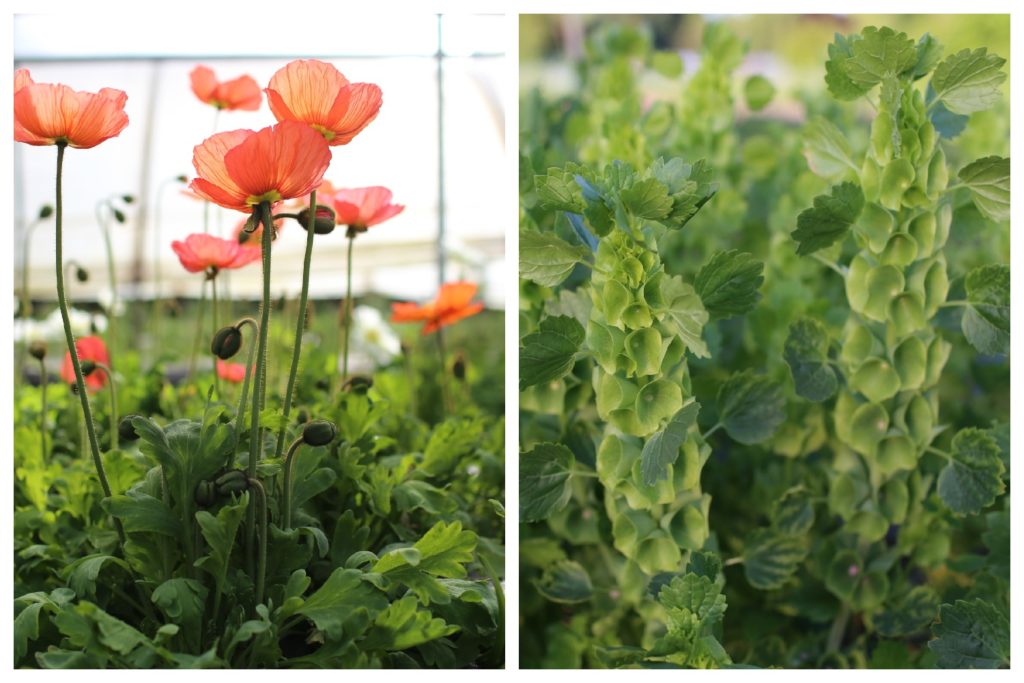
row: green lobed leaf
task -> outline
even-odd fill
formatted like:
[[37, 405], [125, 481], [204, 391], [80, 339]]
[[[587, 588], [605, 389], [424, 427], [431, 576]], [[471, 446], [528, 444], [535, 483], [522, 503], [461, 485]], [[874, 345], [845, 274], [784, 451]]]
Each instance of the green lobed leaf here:
[[940, 609], [940, 621], [931, 628], [935, 639], [928, 643], [929, 649], [938, 657], [938, 665], [943, 668], [977, 668], [992, 669], [1010, 666], [1010, 627], [1008, 614], [980, 597], [970, 600], [958, 600], [953, 604], [943, 604]]
[[534, 580], [534, 585], [539, 593], [546, 599], [556, 603], [571, 604], [585, 602], [593, 596], [593, 586], [587, 570], [577, 562], [566, 560], [558, 562], [546, 567], [542, 575], [539, 579]]
[[859, 174], [859, 170], [852, 160], [852, 150], [844, 135], [833, 123], [822, 117], [815, 117], [805, 127], [803, 133], [803, 154], [812, 172], [821, 177], [836, 178], [851, 170]]
[[645, 486], [654, 486], [658, 481], [668, 478], [668, 466], [673, 464], [679, 456], [679, 450], [685, 441], [690, 427], [695, 424], [701, 405], [695, 401], [691, 401], [672, 416], [667, 425], [661, 430], [652, 435], [645, 444], [641, 456], [641, 470]]
[[404, 650], [422, 645], [428, 642], [451, 635], [459, 631], [459, 627], [445, 623], [443, 619], [435, 618], [431, 612], [419, 608], [416, 599], [412, 596], [407, 596], [392, 603], [378, 615], [372, 627], [360, 644], [362, 650], [382, 650], [393, 651]]
[[961, 322], [962, 331], [967, 339], [978, 352], [985, 354], [998, 354], [1009, 355], [1010, 349], [1010, 268], [1005, 265], [989, 265], [976, 268], [967, 273], [965, 284], [967, 304]]
[[534, 181], [540, 205], [551, 210], [560, 210], [575, 213], [581, 213], [585, 207], [580, 198], [579, 187], [574, 181], [571, 173], [566, 172], [559, 168], [549, 168], [547, 175], [536, 175]]
[[519, 234], [519, 272], [521, 277], [542, 286], [553, 287], [559, 284], [567, 278], [578, 263], [585, 262], [590, 252], [585, 246], [573, 246], [552, 233], [533, 230], [521, 230]]
[[522, 339], [520, 350], [520, 391], [535, 385], [559, 379], [571, 371], [575, 361], [575, 355], [579, 350], [586, 336], [584, 328], [574, 319], [567, 316], [556, 316], [541, 320], [538, 331], [527, 335]]
[[572, 452], [561, 444], [541, 443], [520, 455], [520, 496], [519, 507], [520, 521], [524, 523], [541, 521], [565, 506], [571, 494], [570, 478], [575, 459]]
[[701, 358], [709, 358], [710, 353], [702, 336], [704, 326], [708, 320], [709, 316], [694, 288], [677, 276], [662, 278], [662, 293], [666, 306], [666, 322], [694, 356]]
[[950, 55], [936, 67], [931, 80], [931, 86], [935, 91], [937, 99], [950, 111], [957, 114], [966, 115], [989, 108], [1000, 99], [1000, 85], [1005, 81], [1006, 75], [1001, 69], [1006, 60], [994, 54], [989, 54], [986, 48], [979, 48], [974, 50], [966, 49]]
[[1010, 159], [990, 155], [977, 160], [959, 170], [958, 176], [964, 185], [970, 190], [973, 201], [981, 213], [991, 220], [999, 222], [1009, 220], [1010, 214]]
[[912, 74], [915, 79], [919, 79], [931, 71], [938, 63], [941, 58], [943, 47], [936, 38], [925, 32], [919, 40], [916, 46], [916, 60]]
[[784, 348], [784, 358], [790, 369], [794, 382], [796, 393], [802, 397], [815, 402], [822, 402], [834, 395], [838, 386], [838, 382], [835, 371], [828, 363], [829, 336], [823, 324], [812, 318], [801, 318], [791, 324]]
[[875, 616], [873, 621], [876, 629], [882, 635], [888, 637], [908, 636], [922, 630], [934, 621], [939, 611], [939, 597], [933, 589], [927, 586], [917, 586], [886, 607], [887, 608]]
[[101, 501], [101, 505], [107, 513], [120, 519], [125, 531], [129, 533], [154, 533], [176, 538], [181, 532], [181, 522], [171, 509], [160, 500], [139, 491], [131, 491], [125, 495], [116, 495]]
[[332, 640], [340, 639], [344, 633], [346, 621], [357, 619], [360, 611], [374, 618], [388, 606], [387, 596], [363, 580], [363, 572], [354, 569], [336, 568], [321, 587], [306, 599], [295, 612], [308, 618]]
[[748, 253], [735, 250], [719, 251], [701, 268], [693, 286], [701, 300], [706, 311], [712, 319], [725, 318], [743, 314], [753, 309], [762, 296], [758, 290], [764, 281], [763, 273], [764, 264]]
[[949, 509], [960, 514], [976, 514], [989, 505], [1006, 489], [1002, 477], [1004, 469], [998, 444], [988, 431], [975, 428], [967, 428], [959, 431], [951, 442], [951, 459], [940, 473], [937, 486], [938, 494]]
[[870, 26], [861, 31], [862, 40], [853, 41], [850, 47], [850, 57], [844, 62], [844, 70], [851, 81], [861, 88], [868, 88], [888, 78], [895, 77], [914, 67], [917, 61], [917, 52], [914, 42], [903, 32], [898, 33], [889, 27], [878, 28]]
[[845, 101], [855, 100], [865, 94], [870, 88], [852, 80], [846, 72], [846, 64], [852, 56], [852, 46], [863, 38], [858, 34], [846, 36], [836, 33], [833, 41], [828, 47], [828, 53], [829, 59], [826, 63], [826, 73], [825, 80], [829, 90], [837, 99]]
[[673, 208], [673, 200], [669, 197], [668, 188], [656, 178], [648, 178], [637, 182], [630, 187], [622, 190], [619, 195], [625, 209], [636, 217], [654, 220], [666, 217]]
[[701, 632], [705, 632], [722, 620], [727, 607], [726, 596], [721, 593], [721, 586], [709, 577], [691, 573], [676, 577], [668, 584], [662, 587], [658, 595], [658, 602], [669, 612], [671, 620], [678, 624], [685, 624], [673, 612], [681, 612], [687, 616], [692, 615], [696, 617], [696, 624]]
[[733, 375], [721, 385], [717, 398], [718, 418], [731, 438], [748, 445], [753, 444], [769, 439], [785, 418], [785, 398], [781, 386], [778, 382], [767, 377], [754, 375], [753, 371], [747, 370]]
[[783, 534], [795, 536], [799, 536], [807, 533], [813, 525], [815, 517], [813, 503], [810, 496], [801, 484], [789, 489], [773, 504], [771, 512], [771, 520], [773, 528]]
[[204, 607], [207, 590], [199, 581], [178, 577], [165, 581], [154, 589], [151, 598], [170, 623], [178, 626], [186, 643], [197, 652], [201, 646], [200, 638], [204, 613]]
[[857, 219], [864, 205], [864, 195], [860, 187], [853, 183], [845, 182], [831, 188], [830, 195], [815, 196], [813, 208], [807, 209], [800, 213], [797, 219], [797, 229], [791, 233], [793, 239], [799, 243], [797, 251], [798, 255], [806, 255], [829, 246], [844, 237], [851, 226]]
[[806, 542], [802, 537], [783, 534], [767, 529], [760, 529], [749, 536], [744, 546], [743, 557], [744, 574], [752, 587], [762, 590], [771, 590], [782, 587], [795, 573], [807, 554]]
[[224, 592], [231, 556], [238, 530], [248, 507], [248, 492], [244, 492], [238, 500], [222, 506], [215, 516], [205, 510], [197, 512], [195, 517], [208, 548], [208, 553], [195, 561], [195, 566], [211, 574], [214, 579], [216, 592]]

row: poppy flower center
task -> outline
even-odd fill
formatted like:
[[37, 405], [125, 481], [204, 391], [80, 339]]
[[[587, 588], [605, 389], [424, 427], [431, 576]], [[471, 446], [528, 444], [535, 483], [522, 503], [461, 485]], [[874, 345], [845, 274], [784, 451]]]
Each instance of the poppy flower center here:
[[335, 137], [335, 133], [329, 129], [321, 125], [317, 124], [311, 124], [311, 127], [322, 135], [329, 142]]
[[257, 205], [263, 202], [267, 202], [273, 204], [282, 200], [282, 196], [278, 190], [270, 190], [260, 195], [251, 195], [246, 198], [246, 203], [249, 205]]

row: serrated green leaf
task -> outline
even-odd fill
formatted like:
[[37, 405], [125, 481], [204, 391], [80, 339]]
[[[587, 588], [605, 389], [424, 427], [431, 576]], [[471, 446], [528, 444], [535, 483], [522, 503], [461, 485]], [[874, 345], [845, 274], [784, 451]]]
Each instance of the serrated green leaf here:
[[559, 210], [577, 213], [581, 213], [585, 208], [580, 196], [578, 186], [574, 181], [571, 174], [559, 168], [550, 168], [547, 175], [536, 175], [534, 181], [540, 205], [548, 210]]
[[844, 237], [852, 224], [856, 221], [864, 205], [864, 194], [859, 186], [850, 182], [846, 182], [831, 188], [830, 195], [815, 196], [813, 208], [807, 209], [800, 213], [797, 220], [797, 229], [791, 233], [793, 239], [799, 243], [797, 251], [798, 255], [806, 255], [829, 246]]
[[932, 70], [941, 58], [943, 47], [936, 38], [925, 32], [919, 40], [916, 46], [916, 59], [912, 74], [915, 80], [922, 77]]
[[857, 34], [846, 36], [836, 33], [833, 42], [828, 47], [828, 53], [829, 59], [826, 63], [826, 73], [825, 80], [829, 90], [837, 99], [848, 101], [854, 100], [865, 94], [871, 88], [854, 82], [846, 73], [846, 64], [852, 56], [852, 48], [853, 44], [863, 39]]
[[854, 41], [850, 46], [850, 56], [844, 65], [846, 75], [857, 85], [863, 88], [868, 88], [885, 80], [899, 75], [916, 65], [917, 54], [914, 42], [903, 32], [898, 33], [889, 27], [878, 28], [869, 26], [861, 32], [862, 40]]
[[376, 650], [397, 651], [419, 646], [431, 641], [451, 635], [459, 631], [459, 627], [447, 624], [443, 619], [435, 618], [431, 612], [419, 608], [415, 597], [407, 596], [390, 604], [387, 609], [379, 614], [365, 639], [360, 642], [360, 648], [364, 650]]
[[116, 495], [101, 501], [102, 507], [111, 515], [120, 519], [125, 531], [129, 533], [156, 533], [174, 538], [180, 534], [181, 522], [171, 509], [160, 500], [138, 491], [131, 491], [125, 495]]
[[730, 437], [742, 443], [750, 445], [768, 439], [785, 418], [785, 398], [780, 383], [767, 377], [754, 375], [750, 369], [733, 375], [720, 386], [717, 399], [719, 419]]
[[167, 580], [154, 589], [151, 598], [169, 622], [179, 627], [187, 644], [198, 651], [201, 647], [200, 638], [204, 613], [204, 607], [207, 590], [201, 583], [192, 579], [178, 577]]
[[672, 327], [676, 334], [692, 354], [699, 358], [708, 358], [710, 354], [702, 336], [703, 328], [709, 317], [700, 298], [692, 286], [684, 282], [677, 276], [662, 278], [662, 295], [666, 305], [666, 322]]
[[701, 300], [706, 311], [712, 319], [727, 318], [737, 315], [741, 315], [753, 309], [761, 298], [759, 290], [764, 280], [763, 274], [764, 264], [748, 253], [735, 250], [719, 251], [701, 268], [694, 283], [694, 287]]
[[677, 576], [667, 585], [662, 588], [658, 595], [658, 602], [668, 611], [673, 624], [686, 628], [690, 625], [679, 618], [679, 614], [696, 617], [696, 625], [701, 633], [706, 632], [723, 619], [727, 606], [725, 595], [721, 594], [721, 587], [714, 581], [706, 576], [689, 573], [682, 576]]
[[813, 525], [815, 517], [813, 504], [810, 496], [802, 486], [796, 486], [786, 491], [772, 506], [771, 519], [773, 528], [783, 534], [795, 536], [799, 536], [807, 533]]
[[519, 507], [520, 521], [524, 523], [541, 521], [565, 506], [571, 494], [569, 482], [575, 459], [572, 452], [562, 444], [543, 443], [535, 445], [531, 450], [520, 454], [520, 498]]
[[829, 365], [828, 352], [830, 341], [825, 327], [819, 321], [809, 318], [801, 318], [790, 326], [784, 349], [784, 358], [790, 368], [797, 394], [804, 398], [816, 402], [822, 402], [834, 395], [839, 384], [834, 369]]
[[634, 183], [631, 187], [621, 190], [619, 196], [625, 209], [636, 217], [654, 220], [666, 217], [672, 209], [673, 203], [669, 196], [667, 187], [661, 182], [655, 178], [648, 178]]
[[537, 331], [522, 338], [520, 349], [520, 391], [535, 385], [559, 379], [571, 371], [575, 361], [575, 355], [579, 350], [586, 336], [584, 328], [574, 319], [567, 316], [555, 316], [542, 320]]
[[651, 436], [644, 445], [641, 457], [641, 469], [644, 485], [653, 486], [668, 476], [667, 468], [675, 462], [679, 455], [679, 450], [687, 437], [687, 432], [696, 421], [701, 405], [695, 401], [691, 401], [674, 415], [665, 427]]
[[1004, 469], [998, 444], [988, 431], [974, 428], [961, 429], [951, 442], [951, 459], [940, 473], [937, 488], [940, 497], [951, 510], [960, 514], [976, 514], [989, 505], [1006, 489], [1002, 477]]
[[852, 162], [852, 151], [848, 142], [843, 134], [833, 123], [822, 117], [814, 117], [803, 130], [803, 153], [812, 172], [821, 177], [828, 178], [835, 178], [851, 170], [859, 174], [860, 169]]
[[217, 513], [216, 517], [207, 511], [196, 512], [196, 521], [207, 544], [208, 554], [196, 560], [195, 566], [211, 574], [214, 579], [215, 590], [221, 594], [224, 590], [230, 565], [230, 559], [239, 527], [245, 516], [248, 505], [248, 492], [244, 492], [237, 502], [224, 505]]
[[743, 564], [745, 576], [752, 587], [762, 590], [772, 590], [783, 586], [794, 574], [808, 553], [803, 537], [780, 534], [771, 530], [763, 529], [753, 533], [747, 540], [743, 552]]
[[965, 284], [967, 304], [961, 321], [961, 325], [964, 335], [976, 350], [984, 354], [998, 354], [1009, 355], [1010, 349], [1010, 268], [1004, 265], [990, 265], [976, 268], [969, 272], [965, 279]]
[[565, 560], [554, 564], [546, 568], [541, 577], [533, 582], [538, 592], [548, 600], [558, 603], [569, 604], [584, 602], [590, 599], [593, 594], [593, 588], [589, 575], [584, 567], [577, 562]]
[[586, 260], [590, 252], [586, 247], [571, 245], [552, 233], [540, 232], [533, 230], [522, 230], [519, 234], [519, 273], [521, 277], [543, 286], [554, 287], [566, 279], [577, 264]]
[[1010, 214], [1010, 159], [990, 156], [975, 161], [960, 170], [958, 176], [964, 185], [970, 190], [973, 201], [981, 213], [991, 220], [999, 222], [1009, 220]]
[[935, 69], [931, 82], [937, 98], [949, 110], [957, 114], [966, 115], [989, 108], [1000, 99], [1000, 86], [1007, 77], [1001, 69], [1006, 60], [994, 54], [989, 54], [986, 48], [979, 48], [974, 50], [966, 49], [951, 55], [941, 62]]
[[938, 656], [938, 665], [943, 668], [977, 668], [992, 669], [1010, 666], [1010, 624], [1006, 612], [981, 598], [969, 600], [958, 600], [953, 604], [943, 604], [940, 609], [940, 622], [932, 627], [932, 633], [936, 638], [928, 643], [929, 648]]
[[362, 579], [363, 573], [355, 569], [336, 568], [321, 587], [306, 599], [296, 612], [310, 619], [329, 639], [336, 640], [341, 638], [347, 621], [358, 618], [361, 611], [374, 618], [388, 606], [387, 596]]
[[461, 522], [457, 521], [448, 524], [439, 521], [418, 541], [412, 547], [418, 554], [417, 562], [410, 562], [410, 556], [400, 549], [384, 554], [372, 568], [375, 573], [397, 575], [410, 570], [447, 578], [464, 578], [467, 573], [465, 565], [472, 561], [477, 539], [475, 532], [463, 530]]

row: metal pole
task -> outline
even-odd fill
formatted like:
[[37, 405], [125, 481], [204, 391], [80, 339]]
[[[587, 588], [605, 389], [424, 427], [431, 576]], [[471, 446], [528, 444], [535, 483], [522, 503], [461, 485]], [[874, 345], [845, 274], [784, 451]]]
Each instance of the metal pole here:
[[446, 258], [444, 245], [446, 221], [445, 200], [445, 165], [444, 136], [444, 95], [443, 66], [444, 54], [442, 38], [442, 14], [437, 14], [437, 50], [436, 54], [437, 70], [438, 138], [438, 225], [437, 248], [438, 282], [439, 286], [445, 283], [445, 274]]

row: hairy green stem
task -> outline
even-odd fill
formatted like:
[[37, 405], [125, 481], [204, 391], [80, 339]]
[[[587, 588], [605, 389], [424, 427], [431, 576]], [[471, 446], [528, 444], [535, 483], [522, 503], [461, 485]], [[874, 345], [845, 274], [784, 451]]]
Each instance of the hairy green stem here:
[[252, 327], [254, 335], [250, 342], [246, 365], [246, 369], [238, 409], [236, 415], [235, 438], [235, 445], [225, 466], [231, 468], [237, 454], [244, 425], [246, 407], [255, 354], [258, 345], [259, 327], [255, 320], [247, 317], [237, 323], [238, 328], [247, 323]]
[[269, 521], [266, 491], [261, 481], [255, 478], [250, 478], [248, 483], [257, 493], [256, 497], [260, 515], [260, 527], [259, 554], [256, 579], [256, 605], [262, 604], [265, 590], [267, 555], [267, 545], [269, 529]]
[[118, 410], [116, 386], [111, 369], [106, 364], [96, 362], [96, 369], [105, 373], [110, 390], [110, 396], [111, 412], [110, 416], [111, 442], [111, 449], [116, 451], [119, 447]]
[[342, 375], [340, 379], [343, 384], [348, 378], [348, 368], [349, 346], [350, 331], [352, 320], [352, 274], [353, 252], [355, 233], [350, 229], [348, 235], [347, 268], [347, 279], [344, 322], [343, 341], [343, 364]]
[[117, 290], [116, 271], [109, 223], [103, 220], [101, 209], [105, 206], [109, 206], [110, 200], [106, 200], [96, 205], [96, 217], [103, 236], [107, 262], [108, 278], [111, 291], [111, 300], [108, 312], [108, 346], [110, 350], [111, 366], [113, 366], [112, 360], [116, 355], [117, 340], [116, 323]]
[[[217, 277], [215, 273], [210, 279], [211, 291], [212, 317], [212, 328], [215, 332], [219, 330], [218, 323], [218, 307], [217, 284]], [[214, 358], [214, 386], [218, 397], [221, 397], [220, 382], [220, 378], [216, 366], [216, 358]]]
[[292, 470], [294, 463], [296, 453], [299, 448], [304, 442], [303, 437], [301, 436], [290, 445], [283, 465], [283, 502], [282, 523], [285, 530], [291, 529], [292, 504]]
[[47, 389], [48, 379], [44, 359], [39, 358], [40, 370], [41, 409], [40, 416], [41, 455], [43, 464], [46, 465], [48, 461], [48, 452], [47, 443], [48, 431], [46, 426], [48, 409], [47, 402]]
[[[315, 231], [316, 205], [316, 190], [310, 194], [310, 209], [308, 218], [306, 244], [304, 257], [302, 281], [295, 335], [290, 369], [283, 407], [283, 417], [282, 426], [278, 436], [275, 453], [275, 458], [280, 458], [283, 450], [301, 352], [302, 338], [305, 327], [305, 323], [312, 253]], [[268, 239], [269, 233], [264, 230], [264, 239]]]

